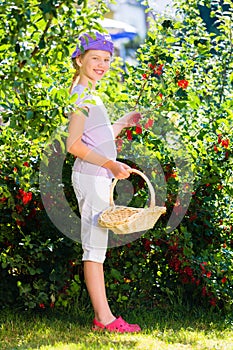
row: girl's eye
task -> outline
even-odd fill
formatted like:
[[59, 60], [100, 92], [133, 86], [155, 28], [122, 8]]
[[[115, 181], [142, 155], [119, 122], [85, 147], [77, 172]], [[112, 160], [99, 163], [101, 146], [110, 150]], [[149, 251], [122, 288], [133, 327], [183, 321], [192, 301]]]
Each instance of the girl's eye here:
[[110, 62], [110, 59], [108, 58], [103, 59], [103, 61], [98, 57], [97, 56], [93, 56], [92, 59], [95, 61], [100, 62], [101, 61], [107, 64], [111, 63]]

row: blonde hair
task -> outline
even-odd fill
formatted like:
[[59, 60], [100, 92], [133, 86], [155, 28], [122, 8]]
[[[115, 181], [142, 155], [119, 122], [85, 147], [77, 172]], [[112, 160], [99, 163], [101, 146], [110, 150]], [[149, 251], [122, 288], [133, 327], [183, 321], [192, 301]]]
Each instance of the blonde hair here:
[[78, 82], [80, 73], [80, 68], [76, 61], [76, 58], [73, 58], [72, 61], [73, 66], [75, 70], [75, 72], [73, 76], [71, 85], [70, 87], [69, 92], [71, 95], [72, 89], [73, 91], [74, 86], [76, 86]]

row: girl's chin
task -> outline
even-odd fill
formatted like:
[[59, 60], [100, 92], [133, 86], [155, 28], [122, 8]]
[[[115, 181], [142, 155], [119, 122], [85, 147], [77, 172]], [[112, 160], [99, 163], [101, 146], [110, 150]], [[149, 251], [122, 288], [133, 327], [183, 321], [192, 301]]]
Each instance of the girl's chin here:
[[96, 78], [94, 79], [99, 80], [104, 76], [104, 75], [105, 74], [96, 74]]

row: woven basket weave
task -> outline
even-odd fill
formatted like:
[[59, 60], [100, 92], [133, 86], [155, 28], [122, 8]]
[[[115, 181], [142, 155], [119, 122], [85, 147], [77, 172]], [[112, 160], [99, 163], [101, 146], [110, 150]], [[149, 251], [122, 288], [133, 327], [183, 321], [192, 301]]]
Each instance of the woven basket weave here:
[[150, 193], [150, 206], [147, 208], [138, 208], [122, 206], [115, 206], [113, 198], [114, 188], [118, 180], [119, 179], [114, 179], [111, 187], [110, 196], [110, 207], [101, 213], [98, 220], [99, 225], [105, 228], [111, 229], [114, 233], [119, 234], [127, 234], [135, 232], [139, 232], [153, 228], [160, 216], [166, 212], [166, 207], [155, 206], [155, 194], [154, 189], [151, 183], [145, 174], [136, 169], [132, 169], [131, 171], [140, 175], [146, 182], [148, 186]]

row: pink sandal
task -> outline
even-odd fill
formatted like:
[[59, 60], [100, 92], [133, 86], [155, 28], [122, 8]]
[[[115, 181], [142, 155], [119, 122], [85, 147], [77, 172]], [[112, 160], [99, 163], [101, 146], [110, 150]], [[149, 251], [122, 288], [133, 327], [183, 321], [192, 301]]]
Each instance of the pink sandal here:
[[132, 332], [130, 333], [142, 331], [139, 325], [135, 324], [130, 324], [125, 321], [120, 317], [119, 317], [109, 324], [105, 325], [104, 325], [96, 320], [95, 318], [93, 321], [93, 330], [107, 330], [111, 332], [127, 333]]

